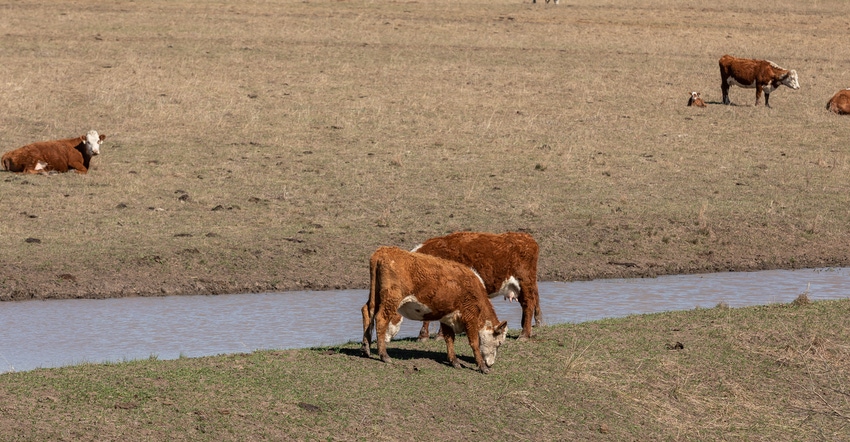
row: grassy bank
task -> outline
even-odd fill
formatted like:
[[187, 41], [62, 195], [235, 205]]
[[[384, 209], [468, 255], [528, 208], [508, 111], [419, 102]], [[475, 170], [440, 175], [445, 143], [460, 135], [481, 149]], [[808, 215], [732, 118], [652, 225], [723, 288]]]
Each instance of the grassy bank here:
[[393, 341], [390, 346], [392, 365], [361, 357], [356, 342], [331, 348], [279, 351], [169, 361], [145, 360], [116, 364], [79, 366], [0, 375], [0, 440], [48, 440], [684, 440], [845, 440], [850, 426], [850, 330], [846, 326], [850, 300], [740, 308], [717, 308], [636, 316], [537, 329], [537, 338], [521, 343], [511, 339], [501, 350], [491, 374], [476, 373], [470, 349], [463, 342], [458, 351], [466, 367], [456, 370], [445, 364], [445, 348], [442, 342]]
[[[850, 265], [848, 119], [828, 114], [823, 107], [833, 92], [848, 85], [848, 61], [835, 47], [835, 29], [846, 29], [843, 1], [773, 1], [770, 14], [742, 2], [721, 0], [708, 8], [698, 1], [565, 1], [558, 6], [512, 0], [391, 2], [154, 0], [108, 3], [93, 0], [44, 2], [25, 0], [0, 4], [1, 149], [5, 151], [34, 141], [70, 137], [95, 129], [108, 137], [89, 175], [27, 176], [0, 173], [0, 240], [0, 300], [214, 293], [367, 286], [367, 257], [380, 245], [411, 247], [425, 239], [457, 230], [520, 230], [532, 233], [541, 245], [540, 280], [646, 276], [672, 273]], [[799, 72], [801, 90], [781, 89], [773, 94], [772, 109], [751, 106], [755, 92], [735, 87], [730, 94], [735, 106], [720, 106], [718, 58], [724, 54], [768, 59]], [[702, 109], [684, 107], [691, 90], [700, 90], [710, 106]]]

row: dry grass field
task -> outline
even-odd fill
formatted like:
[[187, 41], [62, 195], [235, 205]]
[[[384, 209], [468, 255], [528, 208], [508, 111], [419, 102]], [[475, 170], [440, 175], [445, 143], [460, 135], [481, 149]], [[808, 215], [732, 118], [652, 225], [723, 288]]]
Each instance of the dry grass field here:
[[[76, 136], [94, 128], [108, 137], [89, 175], [24, 176], [0, 172], [0, 300], [367, 287], [367, 258], [378, 245], [410, 247], [427, 238], [457, 230], [520, 230], [532, 233], [541, 245], [540, 280], [560, 280], [850, 264], [850, 185], [847, 143], [850, 119], [826, 113], [824, 104], [836, 90], [850, 86], [850, 61], [835, 36], [850, 29], [845, 1], [775, 1], [770, 8], [738, 1], [563, 0], [560, 5], [500, 0], [483, 2], [434, 0], [403, 2], [341, 1], [28, 1], [0, 2], [0, 83], [2, 152], [36, 141]], [[772, 95], [772, 108], [753, 107], [754, 90], [731, 89], [732, 106], [720, 105], [718, 58], [723, 54], [768, 59], [799, 73], [801, 90], [780, 89]], [[699, 90], [709, 106], [701, 109], [685, 107], [690, 90]]]

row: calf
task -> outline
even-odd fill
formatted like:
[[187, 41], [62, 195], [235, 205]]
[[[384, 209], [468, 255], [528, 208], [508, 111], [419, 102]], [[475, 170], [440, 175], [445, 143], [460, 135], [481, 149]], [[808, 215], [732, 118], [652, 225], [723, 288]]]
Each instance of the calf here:
[[765, 106], [769, 108], [769, 94], [783, 85], [795, 90], [800, 88], [796, 71], [783, 69], [771, 61], [737, 58], [729, 55], [725, 55], [718, 60], [721, 74], [721, 87], [724, 105], [732, 104], [728, 96], [730, 85], [735, 85], [745, 88], [756, 88], [756, 94], [755, 106], [758, 106], [762, 91], [765, 96]]
[[66, 139], [33, 143], [5, 153], [0, 160], [5, 169], [12, 172], [31, 173], [66, 172], [73, 169], [80, 173], [84, 174], [88, 171], [92, 157], [99, 154], [100, 145], [106, 137], [105, 135], [98, 135], [97, 131], [91, 130], [85, 135], [79, 137]]
[[688, 101], [687, 106], [706, 107], [706, 106], [705, 102], [701, 99], [700, 92], [694, 91], [692, 91], [690, 97]]
[[[446, 236], [433, 238], [416, 247], [412, 251], [459, 262], [476, 270], [483, 280], [490, 299], [501, 295], [510, 300], [518, 299], [519, 303], [522, 308], [522, 331], [518, 339], [524, 340], [532, 336], [532, 315], [537, 325], [543, 324], [537, 284], [537, 266], [539, 246], [529, 234], [514, 232], [499, 234], [472, 232], [457, 232]], [[427, 340], [429, 336], [428, 322], [424, 322], [419, 335], [420, 340]]]
[[850, 114], [850, 88], [846, 89], [840, 90], [827, 102], [826, 108], [830, 111], [840, 115]]
[[399, 330], [403, 317], [415, 320], [439, 320], [446, 341], [448, 360], [454, 367], [459, 368], [460, 364], [454, 350], [454, 339], [456, 331], [466, 333], [479, 370], [486, 374], [495, 361], [497, 350], [506, 340], [507, 322], [500, 322], [490, 302], [480, 277], [471, 269], [461, 264], [431, 256], [410, 252], [394, 247], [381, 247], [371, 256], [370, 265], [371, 277], [369, 299], [361, 309], [363, 320], [363, 337], [362, 350], [365, 356], [370, 356], [371, 330], [375, 328], [378, 354], [384, 362], [391, 362], [385, 346]]

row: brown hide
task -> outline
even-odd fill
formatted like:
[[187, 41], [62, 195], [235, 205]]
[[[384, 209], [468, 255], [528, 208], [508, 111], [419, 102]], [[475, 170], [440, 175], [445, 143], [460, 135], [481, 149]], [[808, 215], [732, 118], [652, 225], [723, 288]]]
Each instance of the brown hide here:
[[[88, 153], [85, 145], [86, 135], [78, 137], [60, 140], [36, 142], [5, 153], [2, 157], [2, 165], [7, 171], [23, 173], [66, 172], [73, 169], [80, 173], [85, 174], [89, 168], [91, 157]], [[44, 165], [40, 170], [37, 166], [40, 162]], [[99, 139], [104, 140], [105, 135], [101, 135]]]
[[762, 60], [739, 58], [724, 54], [719, 60], [719, 64], [722, 82], [721, 87], [724, 104], [731, 104], [728, 94], [730, 86], [729, 79], [733, 79], [743, 87], [754, 87], [756, 91], [755, 105], [758, 106], [761, 95], [765, 91], [765, 106], [769, 107], [769, 94], [781, 85], [786, 76], [792, 73], [796, 76], [796, 72], [783, 69], [767, 60]]
[[837, 92], [828, 102], [826, 108], [830, 111], [840, 115], [850, 114], [850, 89], [844, 89]]
[[[532, 315], [538, 325], [543, 323], [537, 284], [537, 267], [539, 248], [535, 240], [528, 234], [515, 232], [499, 234], [472, 232], [457, 232], [441, 237], [431, 238], [414, 250], [418, 253], [423, 253], [458, 262], [473, 268], [478, 272], [485, 284], [487, 293], [494, 297], [504, 282], [512, 276], [519, 282], [520, 288], [517, 298], [522, 309], [522, 331], [519, 339], [525, 339], [532, 336]], [[428, 339], [428, 324], [424, 323], [419, 339]]]
[[[364, 336], [362, 350], [367, 357], [370, 353], [371, 329], [374, 324], [379, 357], [386, 362], [391, 362], [386, 350], [388, 329], [401, 323], [399, 308], [406, 297], [412, 295], [431, 311], [416, 319], [441, 320], [455, 319], [466, 333], [478, 367], [484, 373], [489, 371], [480, 347], [479, 331], [487, 327], [486, 334], [492, 330], [494, 334], [501, 333], [502, 341], [507, 328], [507, 322], [500, 323], [480, 280], [471, 269], [461, 264], [422, 254], [409, 252], [395, 247], [381, 247], [373, 253], [370, 262], [371, 281], [369, 299], [362, 309]], [[446, 336], [448, 360], [456, 367], [460, 366], [454, 350], [454, 328], [445, 323], [441, 323], [441, 328]]]

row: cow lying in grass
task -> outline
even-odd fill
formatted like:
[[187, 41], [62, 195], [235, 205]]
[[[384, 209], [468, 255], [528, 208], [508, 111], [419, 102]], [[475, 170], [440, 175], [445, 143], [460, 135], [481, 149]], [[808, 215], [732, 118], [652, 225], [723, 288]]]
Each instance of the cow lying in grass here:
[[787, 70], [768, 60], [758, 60], [738, 58], [729, 55], [725, 55], [718, 60], [721, 74], [721, 86], [723, 103], [727, 105], [731, 104], [729, 97], [729, 89], [731, 85], [756, 89], [756, 97], [755, 104], [757, 107], [763, 91], [765, 96], [765, 106], [769, 107], [769, 95], [783, 84], [795, 90], [800, 88], [797, 74], [795, 70]]
[[[516, 299], [522, 308], [522, 331], [518, 339], [523, 340], [532, 337], [532, 315], [537, 325], [542, 325], [543, 321], [537, 284], [537, 267], [539, 248], [535, 240], [529, 235], [524, 233], [510, 232], [499, 234], [472, 232], [457, 232], [446, 236], [432, 238], [413, 249], [414, 252], [426, 254], [458, 262], [474, 269], [481, 276], [490, 298], [501, 296], [512, 301]], [[428, 323], [424, 322], [419, 335], [419, 340], [426, 340], [430, 337]]]
[[702, 100], [700, 92], [694, 91], [692, 91], [690, 97], [688, 101], [687, 106], [703, 107], [706, 107], [706, 103]]
[[850, 88], [838, 91], [828, 102], [826, 106], [828, 110], [837, 114], [842, 115], [850, 114]]
[[362, 350], [365, 356], [370, 356], [372, 326], [375, 330], [378, 354], [384, 362], [391, 362], [386, 346], [399, 330], [403, 317], [415, 320], [439, 320], [446, 341], [448, 361], [458, 369], [460, 365], [454, 349], [455, 332], [466, 332], [479, 370], [486, 374], [495, 362], [497, 350], [506, 340], [507, 322], [500, 322], [488, 298], [482, 281], [472, 269], [459, 263], [423, 254], [409, 252], [395, 247], [381, 247], [371, 256], [370, 263], [371, 277], [369, 299], [361, 309], [363, 320], [363, 337]]
[[0, 160], [4, 169], [12, 172], [27, 173], [33, 173], [66, 172], [73, 169], [79, 173], [86, 174], [89, 168], [92, 157], [99, 154], [100, 147], [106, 135], [98, 135], [97, 131], [92, 130], [85, 135], [79, 137], [66, 139], [33, 143], [5, 153]]

